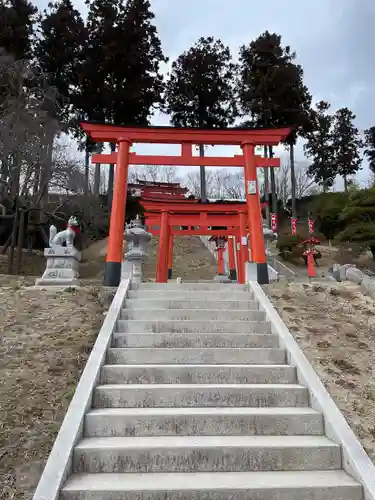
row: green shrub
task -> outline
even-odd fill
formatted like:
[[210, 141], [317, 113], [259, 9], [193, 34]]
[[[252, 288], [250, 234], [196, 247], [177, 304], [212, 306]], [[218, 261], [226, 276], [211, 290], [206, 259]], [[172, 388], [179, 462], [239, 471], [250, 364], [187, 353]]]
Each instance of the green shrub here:
[[280, 256], [285, 260], [291, 260], [297, 258], [301, 255], [301, 250], [299, 246], [302, 240], [299, 235], [285, 234], [281, 234], [278, 238], [276, 246], [278, 250]]

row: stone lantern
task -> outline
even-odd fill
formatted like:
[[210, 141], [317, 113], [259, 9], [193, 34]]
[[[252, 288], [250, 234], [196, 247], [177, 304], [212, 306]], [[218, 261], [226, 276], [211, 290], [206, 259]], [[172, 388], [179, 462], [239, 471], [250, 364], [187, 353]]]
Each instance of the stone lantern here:
[[264, 239], [265, 243], [266, 255], [271, 255], [271, 253], [269, 247], [269, 243], [277, 239], [277, 234], [267, 227], [266, 223], [263, 223], [263, 231]]
[[124, 233], [124, 239], [128, 244], [128, 251], [125, 255], [125, 258], [122, 264], [122, 280], [128, 276], [130, 269], [132, 269], [132, 281], [135, 283], [142, 283], [142, 278], [143, 264], [148, 255], [148, 244], [152, 237], [152, 235], [145, 229], [139, 216], [137, 215], [136, 219], [126, 226]]

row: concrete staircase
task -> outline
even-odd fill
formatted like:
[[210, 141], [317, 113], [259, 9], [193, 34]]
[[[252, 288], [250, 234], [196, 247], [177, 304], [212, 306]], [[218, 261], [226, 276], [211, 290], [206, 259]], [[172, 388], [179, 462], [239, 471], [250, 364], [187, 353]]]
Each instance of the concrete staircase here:
[[325, 437], [322, 415], [309, 407], [309, 391], [297, 383], [296, 368], [287, 364], [285, 350], [278, 347], [278, 340], [253, 296], [244, 285], [211, 283], [151, 284], [132, 286], [102, 369], [99, 384], [94, 391], [92, 408], [85, 415], [84, 438], [76, 444], [73, 455], [73, 475], [67, 479], [59, 498], [68, 500], [362, 500], [362, 487], [342, 470], [341, 446]]

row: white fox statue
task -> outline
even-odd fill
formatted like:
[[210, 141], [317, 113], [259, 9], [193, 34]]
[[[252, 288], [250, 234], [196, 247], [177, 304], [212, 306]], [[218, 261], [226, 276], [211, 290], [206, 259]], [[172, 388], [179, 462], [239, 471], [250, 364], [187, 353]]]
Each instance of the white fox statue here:
[[49, 237], [49, 243], [50, 247], [55, 246], [63, 246], [65, 242], [66, 247], [74, 247], [74, 243], [75, 233], [74, 229], [71, 228], [79, 225], [78, 221], [76, 217], [73, 216], [68, 219], [68, 226], [65, 230], [58, 232], [56, 226], [52, 225], [50, 226]]

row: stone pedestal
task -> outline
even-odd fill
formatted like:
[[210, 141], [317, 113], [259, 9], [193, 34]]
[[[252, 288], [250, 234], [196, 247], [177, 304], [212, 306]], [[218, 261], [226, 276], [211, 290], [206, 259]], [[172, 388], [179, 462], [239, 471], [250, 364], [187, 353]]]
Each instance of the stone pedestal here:
[[46, 269], [41, 278], [36, 279], [36, 286], [75, 286], [79, 285], [79, 263], [81, 260], [81, 254], [75, 247], [65, 247], [57, 245], [53, 245], [43, 251], [47, 259]]

